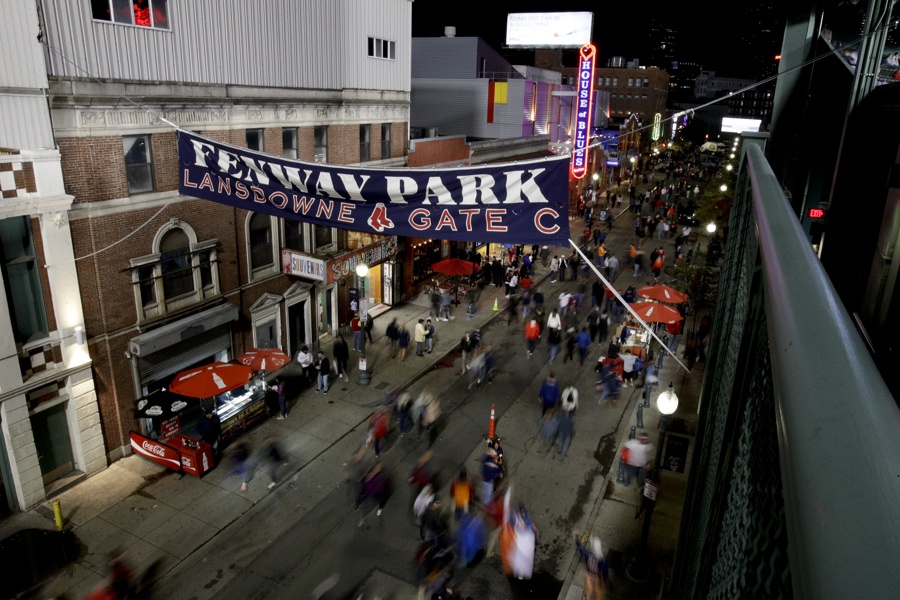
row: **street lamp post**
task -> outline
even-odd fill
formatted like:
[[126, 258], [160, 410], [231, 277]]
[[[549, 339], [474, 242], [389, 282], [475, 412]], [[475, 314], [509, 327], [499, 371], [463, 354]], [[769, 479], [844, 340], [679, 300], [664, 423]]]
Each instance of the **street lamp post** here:
[[674, 391], [674, 387], [671, 382], [667, 389], [660, 394], [657, 399], [657, 407], [660, 413], [659, 426], [659, 438], [652, 470], [650, 477], [646, 479], [642, 500], [643, 504], [644, 520], [638, 550], [632, 561], [628, 564], [625, 571], [628, 578], [637, 582], [644, 582], [650, 577], [650, 563], [647, 546], [649, 535], [652, 515], [655, 507], [659, 484], [662, 457], [669, 416], [674, 413], [678, 405], [678, 398]]
[[[367, 367], [366, 354], [366, 335], [364, 330], [361, 338], [359, 352], [358, 377], [358, 385], [365, 386], [370, 383], [370, 378]], [[368, 275], [369, 270], [367, 265], [363, 263], [359, 263], [356, 268], [357, 277], [364, 278]], [[361, 310], [359, 316], [360, 320], [360, 324], [364, 329], [366, 316]]]

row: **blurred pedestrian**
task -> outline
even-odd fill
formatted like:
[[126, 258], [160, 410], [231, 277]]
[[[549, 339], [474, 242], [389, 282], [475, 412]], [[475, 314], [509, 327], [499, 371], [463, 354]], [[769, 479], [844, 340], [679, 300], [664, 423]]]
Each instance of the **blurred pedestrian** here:
[[400, 432], [400, 436], [403, 437], [409, 431], [411, 422], [412, 398], [408, 392], [402, 392], [398, 397], [396, 405]]
[[385, 336], [389, 343], [389, 344], [392, 359], [397, 355], [399, 336], [399, 327], [396, 316], [387, 326]]
[[474, 498], [474, 487], [465, 467], [462, 467], [457, 476], [451, 484], [450, 490], [450, 494], [453, 500], [454, 512], [454, 517], [458, 522], [463, 515], [469, 513], [470, 505]]
[[432, 396], [430, 400], [425, 407], [422, 423], [425, 428], [428, 432], [428, 448], [431, 448], [438, 436], [438, 421], [441, 415], [440, 403], [438, 398]]
[[363, 330], [369, 342], [373, 342], [372, 333], [374, 326], [374, 320], [371, 313], [367, 312], [365, 320], [363, 326]]
[[381, 442], [387, 435], [390, 422], [386, 408], [380, 408], [373, 413], [370, 417], [368, 427], [368, 432], [366, 442], [366, 446], [373, 445], [376, 458], [380, 458], [381, 452]]
[[230, 454], [230, 458], [233, 465], [234, 472], [240, 475], [242, 480], [241, 491], [246, 491], [251, 475], [250, 450], [249, 445], [245, 442], [238, 442]]
[[278, 420], [283, 420], [286, 416], [286, 383], [283, 377], [276, 377], [276, 378], [272, 387], [277, 395], [279, 410]]
[[591, 337], [586, 327], [582, 327], [580, 332], [576, 335], [576, 340], [579, 356], [579, 368], [583, 368], [586, 355], [591, 342]]
[[652, 458], [654, 447], [649, 441], [649, 435], [644, 431], [640, 431], [635, 439], [630, 439], [623, 444], [622, 458], [625, 464], [625, 475], [624, 486], [630, 486], [632, 479], [635, 479], [639, 488], [644, 486], [644, 482], [647, 471], [652, 462]]
[[502, 476], [502, 470], [498, 458], [497, 452], [492, 448], [488, 448], [482, 460], [482, 503], [487, 502], [492, 496], [495, 484]]
[[278, 468], [287, 464], [284, 454], [279, 445], [277, 439], [273, 437], [269, 437], [263, 443], [263, 447], [261, 453], [261, 462], [265, 467], [270, 478], [269, 489], [274, 488], [277, 484], [277, 472]]
[[324, 395], [328, 393], [328, 386], [331, 366], [328, 358], [321, 349], [317, 354], [317, 361], [315, 367], [317, 374], [317, 385], [316, 392], [323, 391]]
[[460, 343], [460, 347], [462, 355], [461, 366], [461, 374], [464, 374], [469, 368], [469, 362], [473, 349], [473, 342], [470, 331], [467, 329]]
[[410, 340], [410, 336], [409, 332], [404, 325], [399, 326], [398, 339], [398, 344], [400, 361], [404, 362], [405, 360]]
[[[461, 517], [454, 537], [458, 548], [457, 554], [461, 565], [467, 567], [472, 565], [484, 549], [486, 538], [485, 518], [481, 511], [475, 511], [470, 513], [464, 513]], [[449, 600], [450, 596], [442, 596], [440, 597]]]
[[441, 301], [440, 316], [439, 320], [445, 321], [449, 321], [451, 317], [450, 315], [451, 307], [451, 297], [448, 290], [444, 289], [445, 290], [441, 290]]
[[557, 407], [552, 407], [545, 412], [542, 416], [539, 425], [539, 433], [541, 441], [541, 453], [546, 456], [553, 446], [558, 431], [559, 423], [559, 417]]
[[349, 348], [347, 343], [340, 332], [336, 338], [335, 338], [332, 350], [339, 378], [343, 378], [347, 373], [349, 357]]
[[573, 534], [577, 549], [585, 562], [585, 592], [587, 600], [603, 600], [605, 587], [609, 577], [608, 568], [604, 556], [602, 545], [599, 538], [586, 532], [581, 535], [575, 530]]
[[554, 372], [550, 371], [548, 376], [542, 384], [538, 395], [538, 399], [542, 406], [542, 416], [550, 409], [554, 407], [558, 404], [560, 396], [560, 390]]
[[391, 484], [381, 462], [376, 462], [367, 472], [362, 481], [355, 509], [358, 511], [362, 503], [369, 499], [375, 500], [377, 507], [376, 516], [381, 516], [387, 501], [391, 493]]
[[575, 410], [560, 410], [559, 413], [557, 431], [557, 443], [556, 452], [562, 462], [565, 458], [574, 433], [574, 420]]
[[540, 337], [541, 330], [536, 319], [531, 319], [525, 328], [525, 333], [527, 353], [528, 358], [531, 358], [537, 343]]

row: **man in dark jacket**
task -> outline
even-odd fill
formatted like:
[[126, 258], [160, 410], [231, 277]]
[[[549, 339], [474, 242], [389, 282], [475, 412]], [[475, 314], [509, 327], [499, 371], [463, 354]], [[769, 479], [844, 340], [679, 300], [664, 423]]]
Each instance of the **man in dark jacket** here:
[[316, 392], [323, 391], [326, 395], [328, 392], [328, 382], [330, 371], [330, 362], [326, 355], [321, 351], [319, 351], [317, 357], [315, 368], [317, 372], [317, 387]]
[[349, 356], [349, 348], [347, 343], [343, 338], [342, 334], [338, 334], [338, 337], [335, 339], [332, 350], [339, 376], [339, 378], [343, 378], [347, 372]]

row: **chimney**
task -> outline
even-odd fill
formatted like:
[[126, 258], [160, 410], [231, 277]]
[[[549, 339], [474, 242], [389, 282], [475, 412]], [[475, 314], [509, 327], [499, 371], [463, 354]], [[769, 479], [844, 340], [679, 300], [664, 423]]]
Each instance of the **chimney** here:
[[450, 38], [454, 38], [456, 35], [456, 27], [454, 26], [445, 26], [444, 31], [444, 36]]

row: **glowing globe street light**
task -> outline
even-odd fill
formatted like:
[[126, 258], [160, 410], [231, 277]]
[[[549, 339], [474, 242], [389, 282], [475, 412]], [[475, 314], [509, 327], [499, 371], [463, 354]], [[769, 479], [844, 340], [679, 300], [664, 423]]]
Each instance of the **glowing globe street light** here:
[[709, 234], [715, 233], [716, 229], [716, 224], [713, 222], [711, 222], [707, 224], [706, 229]]
[[721, 192], [725, 192], [728, 189], [726, 184], [722, 184], [719, 189], [720, 189]]

